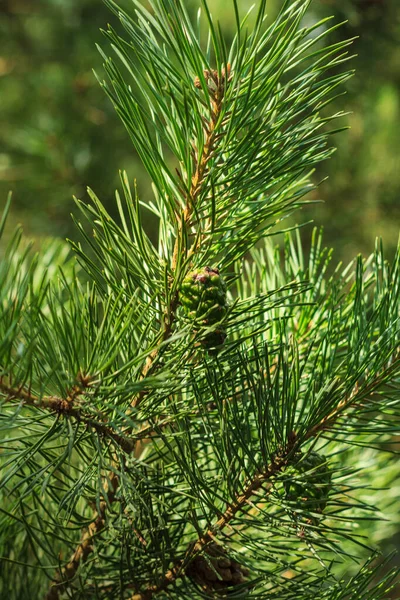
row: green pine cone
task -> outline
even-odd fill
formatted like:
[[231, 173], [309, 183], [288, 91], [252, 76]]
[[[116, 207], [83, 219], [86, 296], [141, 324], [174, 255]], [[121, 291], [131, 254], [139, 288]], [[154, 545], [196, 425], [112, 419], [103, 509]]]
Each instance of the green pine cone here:
[[326, 506], [328, 494], [331, 486], [332, 474], [328, 466], [324, 457], [315, 452], [310, 452], [307, 456], [301, 457], [297, 463], [293, 465], [290, 470], [293, 475], [293, 480], [285, 480], [284, 485], [287, 499], [298, 504], [299, 508], [313, 512], [322, 512]]
[[184, 309], [189, 318], [202, 321], [204, 326], [214, 325], [222, 320], [226, 313], [227, 308], [226, 303], [226, 285], [217, 268], [204, 267], [204, 268], [195, 270], [186, 276], [182, 284], [180, 294], [180, 303]]

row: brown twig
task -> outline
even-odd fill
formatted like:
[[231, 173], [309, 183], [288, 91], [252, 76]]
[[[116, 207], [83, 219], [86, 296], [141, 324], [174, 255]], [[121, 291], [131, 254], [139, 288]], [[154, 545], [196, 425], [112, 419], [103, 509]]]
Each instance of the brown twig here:
[[[55, 396], [50, 396], [38, 397], [28, 390], [22, 387], [18, 388], [14, 388], [7, 383], [3, 376], [0, 380], [0, 390], [6, 395], [8, 400], [17, 399], [21, 400], [26, 405], [33, 406], [50, 410], [60, 414], [70, 415], [76, 418], [80, 418], [80, 411], [75, 408], [74, 404], [77, 394], [75, 387], [73, 389], [72, 395], [68, 395], [66, 399]], [[82, 393], [83, 389], [79, 392]]]
[[[207, 175], [209, 162], [212, 156], [215, 144], [221, 134], [218, 130], [218, 125], [220, 118], [225, 89], [229, 80], [230, 72], [230, 66], [228, 66], [226, 75], [224, 69], [219, 79], [217, 71], [205, 71], [204, 75], [207, 81], [211, 81], [209, 88], [209, 92], [211, 100], [210, 113], [210, 120], [204, 122], [205, 136], [205, 140], [202, 153], [199, 159], [196, 154], [197, 150], [194, 148], [194, 159], [196, 163], [196, 167], [191, 180], [190, 190], [187, 196], [186, 205], [183, 212], [174, 249], [172, 263], [172, 268], [175, 269], [178, 261], [178, 255], [180, 247], [180, 239], [185, 231], [190, 221], [203, 185]], [[198, 81], [196, 77], [195, 85], [198, 87]]]
[[[79, 383], [72, 388], [65, 399], [55, 396], [46, 396], [40, 397], [35, 395], [28, 389], [22, 387], [14, 388], [6, 382], [4, 377], [0, 378], [0, 391], [7, 396], [8, 400], [17, 399], [28, 406], [46, 409], [57, 414], [71, 416], [95, 429], [102, 435], [110, 437], [123, 449], [129, 453], [133, 451], [135, 442], [116, 433], [106, 424], [97, 422], [83, 413], [81, 409], [76, 407], [76, 402], [90, 384], [90, 378], [79, 375], [78, 379]], [[106, 507], [115, 500], [115, 493], [118, 487], [118, 476], [111, 472], [107, 486], [106, 498], [100, 502], [99, 509], [95, 511], [94, 518], [83, 534], [79, 544], [67, 563], [56, 575], [51, 584], [45, 600], [58, 600], [60, 595], [66, 588], [75, 575], [80, 563], [85, 561], [88, 556], [93, 550], [93, 539], [104, 528]]]

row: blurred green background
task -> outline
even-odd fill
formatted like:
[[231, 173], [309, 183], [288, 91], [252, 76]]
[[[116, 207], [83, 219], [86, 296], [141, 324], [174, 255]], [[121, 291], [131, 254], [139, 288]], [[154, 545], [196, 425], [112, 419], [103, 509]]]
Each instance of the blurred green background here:
[[[0, 0], [0, 173], [0, 205], [11, 188], [14, 193], [12, 220], [22, 222], [27, 233], [36, 237], [51, 235], [77, 237], [70, 213], [75, 210], [71, 195], [86, 198], [86, 185], [92, 187], [113, 213], [113, 193], [118, 184], [118, 169], [126, 169], [131, 177], [137, 178], [141, 197], [145, 199], [151, 194], [149, 183], [123, 127], [95, 79], [92, 67], [102, 76], [102, 61], [94, 44], [104, 42], [98, 29], [114, 18], [100, 0]], [[358, 252], [369, 253], [373, 248], [375, 236], [382, 235], [387, 248], [393, 248], [397, 241], [400, 221], [400, 137], [398, 133], [400, 112], [400, 0], [314, 0], [307, 19], [314, 20], [333, 14], [336, 21], [348, 21], [330, 39], [359, 36], [354, 44], [356, 76], [347, 84], [347, 95], [338, 99], [332, 109], [352, 111], [346, 120], [351, 129], [334, 138], [338, 151], [330, 161], [321, 165], [316, 180], [329, 176], [320, 188], [317, 197], [324, 200], [324, 204], [313, 205], [296, 218], [305, 221], [311, 219], [325, 227], [326, 241], [337, 249], [337, 257], [349, 259]], [[233, 13], [227, 9], [228, 0], [208, 0], [228, 35], [234, 28]], [[271, 14], [278, 8], [283, 0], [270, 0]], [[188, 0], [188, 7], [194, 11], [197, 0]], [[244, 10], [250, 4], [241, 0]]]

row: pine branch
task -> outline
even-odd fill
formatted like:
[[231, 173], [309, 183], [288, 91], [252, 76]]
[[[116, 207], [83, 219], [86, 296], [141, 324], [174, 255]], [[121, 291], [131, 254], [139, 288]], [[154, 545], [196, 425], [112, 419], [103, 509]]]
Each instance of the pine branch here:
[[[360, 407], [366, 403], [372, 396], [380, 385], [392, 374], [398, 371], [400, 363], [400, 349], [396, 352], [387, 368], [369, 383], [363, 386], [357, 382], [348, 397], [339, 402], [335, 409], [318, 423], [312, 427], [306, 435], [305, 439], [310, 439], [315, 437], [319, 434], [332, 427], [341, 416], [343, 416], [344, 411], [356, 403]], [[360, 393], [362, 397], [360, 398]]]
[[[235, 0], [237, 31], [229, 50], [204, 1], [209, 39], [203, 52], [201, 19], [193, 25], [181, 0], [150, 0], [149, 10], [136, 0], [133, 19], [112, 0], [107, 0], [130, 37], [126, 41], [109, 28], [106, 36], [133, 80], [128, 84], [112, 60], [103, 53], [110, 84], [102, 84], [116, 107], [153, 182], [155, 199], [147, 204], [130, 192], [127, 176], [122, 181], [126, 206], [116, 194], [122, 224], [117, 224], [92, 192], [93, 206], [80, 204], [94, 236], [81, 230], [95, 257], [75, 248], [93, 284], [84, 295], [76, 278], [55, 294], [51, 283], [27, 304], [22, 285], [4, 287], [3, 373], [18, 373], [0, 379], [0, 391], [10, 400], [77, 420], [75, 431], [69, 418], [49, 422], [45, 412], [23, 411], [18, 422], [12, 410], [4, 412], [7, 473], [3, 481], [6, 518], [20, 511], [22, 536], [14, 548], [25, 548], [17, 560], [28, 563], [36, 540], [40, 565], [58, 564], [45, 600], [58, 600], [61, 594], [75, 596], [78, 581], [91, 580], [81, 592], [108, 597], [133, 593], [131, 600], [149, 600], [159, 594], [178, 595], [187, 581], [209, 591], [195, 576], [208, 561], [214, 565], [214, 548], [233, 569], [211, 589], [242, 595], [233, 578], [237, 564], [230, 552], [248, 550], [241, 576], [252, 563], [270, 598], [293, 597], [284, 585], [298, 592], [309, 581], [323, 587], [330, 574], [303, 567], [308, 540], [296, 538], [290, 498], [279, 495], [306, 449], [348, 428], [355, 444], [370, 413], [380, 412], [376, 435], [393, 431], [385, 422], [399, 407], [378, 401], [398, 375], [399, 360], [393, 314], [398, 293], [388, 285], [378, 259], [375, 273], [363, 278], [370, 266], [358, 260], [355, 285], [344, 302], [345, 281], [333, 286], [312, 251], [309, 269], [286, 252], [281, 270], [278, 250], [273, 258], [259, 254], [251, 268], [240, 261], [277, 222], [303, 203], [312, 168], [331, 154], [324, 125], [340, 114], [323, 118], [320, 113], [349, 74], [332, 72], [346, 59], [347, 40], [321, 48], [320, 42], [330, 33], [323, 23], [302, 28], [309, 0], [286, 0], [273, 23], [264, 27], [266, 2], [261, 0], [253, 32], [247, 33]], [[232, 273], [238, 289], [228, 291], [229, 310], [223, 320], [229, 336], [217, 356], [196, 354], [197, 335], [179, 309], [181, 284], [189, 269], [215, 261], [224, 274]], [[352, 537], [326, 525], [320, 507], [316, 519], [303, 527], [323, 553], [337, 550], [335, 536]], [[145, 205], [159, 220], [158, 249], [144, 229], [141, 214]], [[327, 516], [334, 519], [351, 504], [334, 502], [341, 483], [338, 476], [326, 492], [331, 501]], [[69, 389], [68, 373], [95, 372], [98, 389], [81, 384]], [[278, 550], [260, 548], [263, 542], [280, 536], [282, 526], [289, 537]], [[295, 571], [292, 584], [281, 583], [283, 561]], [[68, 444], [53, 443], [62, 421]], [[44, 379], [57, 395], [41, 397]], [[66, 564], [54, 558], [63, 547], [68, 547]], [[79, 545], [71, 536], [71, 523], [78, 523]], [[81, 435], [80, 422], [100, 435]], [[374, 285], [377, 291], [369, 309], [367, 291]], [[7, 300], [18, 296], [18, 317]], [[96, 494], [96, 508], [84, 501]], [[23, 434], [8, 435], [23, 423]], [[126, 420], [119, 428], [113, 414]], [[330, 290], [321, 298], [321, 285]], [[153, 373], [160, 385], [151, 386]], [[13, 539], [8, 527], [6, 541]]]
[[[199, 538], [195, 544], [190, 546], [185, 559], [180, 561], [167, 572], [160, 584], [152, 586], [140, 594], [135, 594], [132, 598], [139, 599], [151, 598], [167, 587], [177, 579], [184, 575], [184, 569], [193, 557], [193, 554], [199, 552], [212, 542], [213, 536], [227, 526], [239, 511], [243, 509], [250, 498], [259, 489], [260, 485], [279, 472], [275, 460], [263, 474], [255, 476], [243, 493], [237, 497], [233, 504], [229, 505], [224, 513], [212, 528]], [[367, 384], [361, 382], [353, 388], [353, 392], [344, 400], [338, 403], [337, 408], [311, 427], [308, 434], [302, 431], [302, 438], [303, 442], [318, 435], [333, 426], [336, 421], [346, 408], [366, 402], [366, 397], [385, 381], [398, 367], [398, 356], [394, 356], [384, 371]], [[95, 524], [84, 536], [85, 544], [88, 539], [88, 532], [91, 540], [97, 531]], [[141, 433], [141, 438], [151, 436], [151, 430], [145, 428]], [[287, 461], [289, 456], [285, 455], [281, 460]], [[102, 522], [96, 516], [94, 523]], [[92, 549], [92, 545], [87, 543], [88, 547]]]
[[[196, 204], [201, 192], [207, 174], [208, 164], [215, 146], [217, 135], [217, 126], [219, 121], [224, 94], [225, 85], [227, 80], [224, 69], [219, 79], [217, 71], [205, 72], [205, 76], [211, 80], [210, 89], [211, 102], [210, 111], [211, 116], [209, 122], [205, 127], [205, 140], [203, 149], [200, 159], [196, 159], [196, 165], [186, 203], [180, 222], [177, 238], [175, 242], [171, 265], [172, 271], [176, 270], [179, 259], [179, 253], [182, 249], [182, 239], [186, 239], [186, 231], [193, 213], [198, 208]], [[47, 600], [58, 600], [59, 592], [66, 588], [77, 572], [79, 566], [93, 550], [93, 539], [103, 529], [106, 513], [107, 503], [102, 501], [100, 511], [95, 513], [94, 517], [87, 530], [83, 534], [78, 546], [67, 565], [60, 571], [51, 585]], [[179, 301], [179, 294], [177, 289], [173, 294], [169, 304], [164, 312], [159, 343], [147, 358], [141, 374], [142, 380], [155, 372], [160, 346], [170, 338]], [[146, 437], [143, 442], [119, 436], [113, 432], [109, 432], [107, 427], [103, 427], [103, 432], [116, 441], [125, 452], [134, 453], [136, 457], [140, 456], [141, 450], [146, 443]], [[136, 410], [148, 392], [144, 387], [135, 397], [130, 405]], [[119, 484], [118, 479], [113, 479], [113, 486], [112, 493], [108, 499], [109, 504], [113, 502]], [[193, 251], [193, 247], [189, 250], [185, 248], [186, 259]], [[132, 410], [128, 410], [126, 414], [130, 415]], [[70, 411], [75, 410], [68, 405]], [[112, 478], [112, 472], [108, 477]], [[168, 574], [164, 577], [168, 578]]]
[[162, 580], [159, 584], [149, 587], [143, 592], [133, 595], [129, 600], [149, 600], [159, 593], [163, 591], [180, 577], [185, 576], [184, 567], [193, 559], [194, 555], [201, 551], [214, 541], [216, 535], [224, 529], [240, 511], [244, 509], [250, 499], [263, 485], [280, 472], [289, 464], [290, 459], [296, 448], [296, 437], [294, 432], [286, 447], [281, 451], [277, 453], [273, 460], [267, 467], [263, 473], [255, 475], [242, 494], [238, 495], [234, 502], [227, 507], [225, 511], [217, 521], [212, 528], [208, 530], [193, 544], [189, 548], [185, 559], [181, 560], [171, 569], [167, 572]]
[[[253, 495], [265, 484], [291, 464], [291, 460], [305, 442], [316, 437], [333, 426], [344, 410], [359, 405], [360, 401], [366, 402], [371, 396], [390, 375], [398, 371], [400, 360], [399, 352], [397, 352], [385, 369], [366, 385], [360, 383], [355, 385], [353, 391], [349, 396], [338, 403], [337, 408], [321, 420], [302, 436], [301, 441], [297, 436], [296, 432], [291, 432], [286, 446], [275, 454], [271, 462], [262, 473], [256, 474], [241, 494], [237, 496], [233, 503], [227, 506], [226, 510], [210, 529], [205, 532], [197, 541], [189, 546], [185, 558], [180, 560], [170, 569], [166, 573], [159, 583], [148, 587], [143, 592], [135, 593], [129, 600], [150, 600], [164, 590], [178, 579], [185, 576], [185, 569], [197, 553], [203, 550], [214, 541], [216, 536], [229, 525], [236, 515], [244, 509]], [[270, 492], [266, 491], [264, 501]]]
[[[223, 70], [220, 78], [217, 71], [205, 71], [204, 75], [210, 83], [209, 90], [211, 100], [210, 111], [210, 120], [205, 126], [205, 142], [200, 158], [197, 156], [199, 151], [195, 149], [195, 169], [191, 181], [190, 189], [187, 195], [186, 202], [180, 221], [173, 251], [171, 266], [173, 273], [176, 269], [179, 261], [179, 253], [183, 251], [187, 260], [194, 251], [195, 242], [189, 250], [185, 245], [187, 229], [194, 211], [198, 211], [197, 201], [201, 193], [207, 174], [208, 164], [214, 150], [217, 137], [218, 127], [226, 84], [229, 79], [229, 66], [227, 67], [228, 77], [225, 76], [225, 70]], [[179, 293], [177, 289], [173, 294], [169, 305], [164, 313], [161, 338], [161, 343], [166, 342], [171, 335], [176, 312], [179, 302]], [[142, 379], [153, 373], [159, 350], [157, 346], [147, 359], [142, 372]], [[146, 394], [144, 389], [134, 399], [132, 403], [133, 408], [138, 407]], [[201, 85], [196, 81], [194, 85]]]

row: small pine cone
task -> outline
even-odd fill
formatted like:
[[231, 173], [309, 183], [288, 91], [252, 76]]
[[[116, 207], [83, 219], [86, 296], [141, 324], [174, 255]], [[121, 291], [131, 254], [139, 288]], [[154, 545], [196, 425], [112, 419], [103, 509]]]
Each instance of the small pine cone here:
[[246, 578], [249, 574], [249, 570], [243, 567], [237, 562], [228, 558], [225, 551], [215, 543], [207, 547], [203, 555], [196, 556], [191, 562], [186, 569], [186, 575], [200, 587], [204, 591], [208, 593], [216, 592], [218, 595], [225, 596], [234, 591], [234, 587], [244, 583]]
[[197, 321], [201, 321], [203, 326], [211, 326], [221, 321], [225, 315], [227, 310], [226, 301], [226, 285], [217, 268], [206, 267], [194, 271], [188, 274], [183, 281], [180, 294], [180, 302], [189, 318]]
[[324, 457], [315, 452], [311, 452], [304, 457], [300, 456], [298, 462], [294, 464], [292, 470], [295, 480], [289, 480], [285, 481], [285, 485], [286, 495], [289, 500], [297, 502], [301, 508], [307, 509], [313, 512], [323, 512], [326, 506], [328, 494], [331, 487], [332, 474], [328, 466]]
[[210, 354], [217, 354], [223, 346], [227, 336], [225, 330], [221, 328], [211, 332], [204, 337], [201, 341], [203, 347], [207, 349]]

